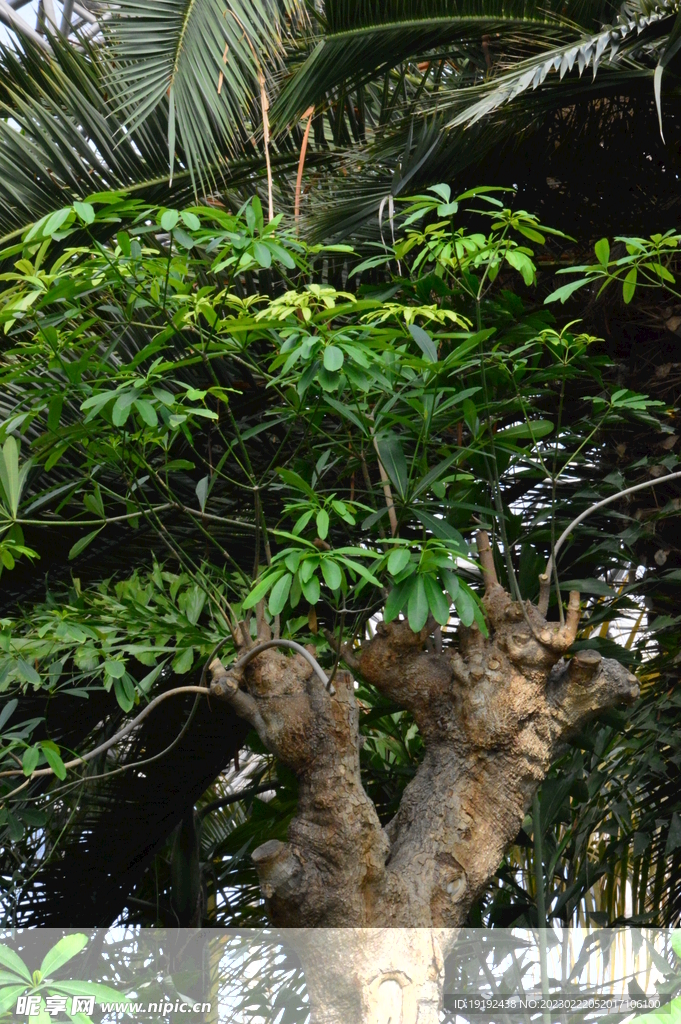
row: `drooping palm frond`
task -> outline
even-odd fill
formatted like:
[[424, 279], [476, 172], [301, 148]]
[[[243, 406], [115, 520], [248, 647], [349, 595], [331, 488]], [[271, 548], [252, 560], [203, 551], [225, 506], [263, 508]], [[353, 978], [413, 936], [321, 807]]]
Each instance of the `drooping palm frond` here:
[[[310, 105], [322, 103], [328, 94], [342, 85], [349, 91], [406, 61], [416, 64], [427, 59], [434, 52], [458, 51], [459, 63], [467, 64], [476, 56], [466, 75], [468, 85], [481, 84], [488, 76], [489, 60], [483, 55], [490, 42], [512, 48], [556, 46], [574, 36], [577, 29], [594, 31], [594, 10], [587, 14], [583, 4], [544, 3], [533, 0], [517, 0], [510, 2], [482, 2], [478, 0], [437, 0], [424, 4], [416, 4], [411, 0], [353, 5], [332, 2], [324, 4], [323, 36], [285, 87], [275, 107], [274, 114], [282, 123], [298, 116]], [[449, 76], [456, 69], [449, 67]]]
[[[567, 109], [606, 109], [631, 96], [641, 112], [656, 100], [660, 112], [662, 73], [680, 47], [681, 19], [676, 1], [629, 0], [625, 3], [514, 4], [436, 3], [415, 6], [407, 1], [384, 4], [326, 3], [317, 23], [319, 35], [303, 47], [304, 59], [291, 58], [290, 74], [272, 114], [278, 124], [294, 118], [314, 103], [312, 154], [326, 147], [337, 155], [339, 176], [308, 174], [301, 191], [316, 196], [313, 206], [300, 205], [315, 237], [342, 234], [344, 224], [365, 234], [367, 217], [375, 217], [384, 197], [470, 173], [477, 181], [486, 179], [490, 168], [508, 167], [509, 151], [521, 147], [540, 131], [554, 135], [552, 127]], [[673, 129], [672, 96], [676, 96], [675, 78], [665, 77], [667, 130]], [[600, 117], [602, 131], [608, 135], [607, 118]], [[528, 157], [527, 175], [535, 161]]]
[[[643, 0], [638, 4], [626, 4], [611, 26], [604, 26], [600, 32], [570, 41], [563, 45], [526, 61], [486, 85], [473, 90], [461, 91], [460, 102], [464, 108], [451, 122], [451, 126], [471, 124], [515, 99], [530, 88], [535, 89], [542, 85], [551, 72], [558, 73], [560, 80], [576, 66], [581, 77], [585, 69], [592, 67], [594, 80], [601, 62], [622, 71], [625, 75], [636, 68], [622, 60], [622, 56], [649, 48], [660, 53], [662, 60], [679, 13], [679, 6], [676, 0], [664, 0], [653, 5]], [[478, 100], [473, 97], [482, 93]]]

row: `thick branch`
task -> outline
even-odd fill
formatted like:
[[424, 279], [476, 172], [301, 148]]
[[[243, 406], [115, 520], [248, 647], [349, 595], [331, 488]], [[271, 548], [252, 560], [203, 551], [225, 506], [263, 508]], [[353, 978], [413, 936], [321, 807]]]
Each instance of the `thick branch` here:
[[238, 667], [227, 672], [219, 662], [212, 665], [212, 694], [228, 701], [234, 709], [256, 727], [264, 745], [299, 776], [298, 811], [289, 828], [288, 843], [272, 840], [254, 851], [253, 856], [273, 921], [286, 925], [343, 925], [349, 921], [366, 923], [366, 890], [383, 875], [388, 846], [374, 807], [364, 791], [360, 778], [358, 716], [352, 676], [346, 672], [335, 673], [336, 690], [330, 694], [312, 667], [310, 651], [287, 658], [265, 639], [235, 663]]
[[567, 663], [561, 660], [576, 638], [579, 624], [579, 593], [571, 593], [565, 625], [548, 622], [538, 608], [514, 602], [498, 583], [487, 536], [477, 538], [486, 585], [484, 603], [491, 630], [488, 639], [475, 627], [459, 629], [459, 650], [433, 650], [427, 642], [435, 624], [432, 620], [416, 635], [405, 620], [378, 624], [375, 637], [354, 650], [340, 649], [355, 672], [414, 715], [426, 747], [426, 756], [404, 795], [398, 812], [384, 832], [360, 781], [358, 717], [351, 674], [337, 673], [337, 694], [329, 694], [307, 658], [273, 649], [262, 617], [260, 641], [228, 672], [214, 664], [213, 690], [256, 726], [265, 745], [297, 774], [300, 783], [298, 812], [289, 829], [288, 842], [269, 841], [253, 853], [273, 921], [288, 926], [348, 926], [455, 927], [461, 923], [517, 833], [534, 794], [565, 738], [600, 710], [637, 697], [637, 680], [617, 663], [584, 651]]

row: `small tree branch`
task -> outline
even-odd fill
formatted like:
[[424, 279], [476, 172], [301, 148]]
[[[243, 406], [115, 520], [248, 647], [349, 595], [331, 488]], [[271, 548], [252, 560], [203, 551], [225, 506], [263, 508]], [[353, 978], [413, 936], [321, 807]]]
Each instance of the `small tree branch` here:
[[388, 515], [391, 527], [391, 537], [397, 536], [398, 525], [389, 478], [382, 463], [376, 439], [372, 432], [372, 438], [374, 447], [378, 457], [378, 466], [383, 488]]
[[476, 535], [476, 543], [479, 555], [486, 590], [490, 590], [492, 586], [498, 586], [498, 580], [494, 563], [493, 553], [490, 544], [488, 535], [486, 531], [479, 531]]
[[304, 132], [301, 148], [297, 174], [295, 194], [294, 211], [294, 220], [297, 225], [300, 217], [300, 204], [303, 172], [310, 131], [312, 119], [314, 114], [314, 106], [310, 106], [303, 114], [303, 118], [307, 117], [307, 123]]

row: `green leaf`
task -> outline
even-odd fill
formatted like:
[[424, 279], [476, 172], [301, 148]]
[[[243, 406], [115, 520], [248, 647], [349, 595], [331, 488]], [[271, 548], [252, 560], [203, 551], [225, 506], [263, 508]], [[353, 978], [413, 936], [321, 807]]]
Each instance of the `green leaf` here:
[[454, 542], [459, 551], [463, 554], [468, 554], [466, 542], [459, 532], [448, 523], [446, 519], [437, 517], [421, 509], [415, 509], [414, 513], [421, 523], [437, 538], [441, 540], [446, 540]]
[[267, 574], [260, 580], [244, 601], [242, 607], [246, 610], [256, 605], [259, 601], [263, 599], [280, 577], [284, 575], [284, 570], [282, 569]]
[[272, 256], [270, 249], [265, 245], [259, 242], [256, 242], [253, 247], [253, 253], [257, 262], [261, 268], [266, 269], [271, 266]]
[[137, 683], [138, 689], [144, 694], [149, 691], [167, 663], [165, 661], [160, 663], [156, 666], [145, 676]]
[[475, 603], [472, 597], [460, 585], [457, 595], [454, 600], [456, 609], [463, 626], [470, 627], [473, 623], [475, 619]]
[[184, 610], [189, 622], [193, 625], [197, 624], [205, 604], [206, 598], [206, 593], [201, 587], [195, 584], [188, 593]]
[[54, 395], [50, 402], [47, 420], [48, 429], [55, 433], [59, 426], [63, 405], [64, 395], [60, 393], [55, 395]]
[[172, 663], [172, 669], [176, 674], [181, 675], [185, 674], [189, 672], [194, 662], [194, 651], [193, 647], [189, 647], [176, 655]]
[[632, 300], [634, 295], [637, 281], [637, 267], [632, 267], [624, 279], [623, 288], [623, 297], [625, 304], [629, 304]]
[[87, 225], [92, 224], [95, 218], [95, 212], [93, 207], [90, 203], [77, 201], [73, 203], [73, 209], [80, 219]]
[[344, 354], [342, 350], [336, 346], [330, 345], [324, 349], [323, 362], [325, 369], [330, 372], [335, 372], [340, 370], [344, 362]]
[[195, 490], [199, 503], [201, 511], [204, 512], [206, 506], [209, 488], [210, 480], [209, 476], [204, 476], [196, 485]]
[[582, 593], [611, 597], [615, 597], [616, 591], [603, 580], [592, 578], [585, 578], [572, 580], [560, 581], [561, 590], [566, 591], [578, 590]]
[[196, 231], [200, 229], [201, 225], [197, 215], [189, 211], [183, 211], [181, 214], [181, 219], [187, 228], [192, 231]]
[[0, 991], [0, 1013], [3, 1014], [15, 1006], [18, 997], [26, 992], [26, 984], [4, 987]]
[[68, 555], [68, 561], [73, 560], [85, 550], [101, 531], [104, 527], [100, 527], [78, 540], [71, 548]]
[[119, 231], [116, 236], [118, 245], [124, 257], [130, 257], [131, 250], [130, 245], [130, 237], [126, 231]]
[[40, 971], [44, 978], [48, 978], [54, 972], [78, 954], [88, 944], [88, 937], [80, 932], [66, 936], [59, 940], [46, 954], [40, 966]]
[[312, 498], [316, 500], [316, 496], [313, 490], [307, 482], [298, 474], [293, 471], [279, 468], [277, 472], [284, 482], [295, 489], [302, 491]]
[[545, 244], [546, 239], [541, 233], [530, 227], [521, 223], [518, 226], [518, 230], [522, 235], [535, 242], [541, 244]]
[[118, 397], [114, 405], [112, 412], [112, 421], [114, 425], [119, 427], [124, 426], [128, 418], [135, 399], [135, 394], [132, 392], [127, 392]]
[[60, 754], [45, 743], [41, 744], [43, 753], [49, 765], [58, 779], [63, 780], [66, 778], [66, 769]]
[[173, 234], [174, 240], [177, 243], [188, 249], [194, 248], [195, 243], [194, 239], [180, 227], [176, 227]]
[[410, 551], [405, 548], [396, 548], [389, 554], [387, 565], [388, 571], [392, 576], [396, 576], [400, 574], [410, 561]]
[[353, 410], [346, 406], [341, 402], [326, 394], [324, 401], [341, 415], [359, 428], [362, 433], [366, 435], [366, 429], [359, 418]]
[[610, 248], [608, 238], [602, 238], [595, 244], [595, 253], [598, 260], [604, 267], [608, 266], [610, 258]]
[[525, 284], [529, 286], [533, 284], [535, 277], [535, 270], [534, 265], [527, 255], [517, 250], [511, 250], [506, 252], [505, 259], [515, 269], [520, 272]]
[[7, 813], [7, 819], [9, 835], [11, 842], [18, 843], [23, 838], [25, 830], [23, 825], [13, 813], [9, 811]]
[[118, 679], [122, 678], [125, 672], [125, 665], [124, 661], [111, 659], [106, 661], [105, 660], [104, 668], [106, 675], [110, 676], [111, 678]]
[[125, 996], [119, 991], [114, 990], [108, 986], [100, 983], [71, 979], [61, 982], [57, 981], [53, 982], [51, 987], [55, 990], [68, 995], [83, 995], [88, 996], [95, 995], [98, 1002], [121, 1002]]
[[450, 570], [442, 570], [441, 575], [442, 580], [446, 589], [453, 601], [456, 601], [459, 591], [459, 580]]
[[52, 236], [59, 231], [72, 213], [71, 208], [65, 208], [56, 211], [49, 216], [42, 229], [42, 233], [44, 237]]
[[429, 606], [424, 584], [424, 580], [422, 575], [417, 575], [409, 596], [407, 613], [410, 627], [413, 632], [418, 632], [424, 627], [428, 617]]
[[33, 984], [33, 978], [28, 968], [21, 957], [8, 946], [0, 945], [0, 964], [17, 974], [19, 978], [23, 978], [31, 984]]
[[35, 746], [26, 748], [22, 760], [22, 768], [25, 775], [30, 776], [36, 768], [39, 760], [40, 754], [39, 748]]
[[172, 209], [166, 211], [161, 215], [160, 224], [164, 231], [171, 232], [177, 224], [179, 219], [179, 211]]
[[407, 604], [411, 591], [416, 585], [417, 576], [410, 576], [405, 580], [393, 587], [388, 596], [384, 609], [384, 621], [388, 623], [394, 620]]
[[17, 442], [13, 436], [8, 436], [0, 453], [0, 481], [7, 505], [12, 517], [16, 517], [20, 495], [19, 484], [18, 451]]
[[141, 399], [136, 399], [134, 405], [142, 420], [150, 427], [156, 427], [158, 424], [158, 419], [157, 414], [152, 404], [148, 401]]
[[408, 329], [412, 337], [419, 347], [424, 357], [425, 361], [435, 364], [438, 360], [437, 348], [430, 336], [426, 331], [419, 326], [413, 323], [409, 325]]
[[291, 573], [287, 573], [278, 580], [272, 589], [268, 604], [269, 610], [272, 615], [277, 615], [281, 613], [287, 602], [293, 577]]
[[496, 433], [495, 438], [501, 441], [513, 440], [523, 438], [532, 438], [536, 440], [546, 436], [552, 432], [554, 428], [554, 424], [550, 421], [542, 419], [538, 419], [507, 427], [500, 428]]
[[32, 976], [29, 970], [23, 961], [14, 950], [4, 944], [0, 944], [0, 963], [12, 971], [25, 980], [32, 984]]
[[319, 601], [320, 595], [320, 586], [319, 581], [316, 575], [313, 575], [310, 579], [304, 582], [301, 579], [301, 588], [303, 595], [310, 605], [314, 605]]
[[321, 571], [325, 582], [329, 588], [333, 591], [337, 590], [341, 586], [342, 578], [341, 570], [335, 561], [329, 558], [324, 558], [321, 562]]
[[126, 685], [126, 677], [114, 679], [114, 692], [118, 703], [122, 710], [126, 713], [130, 711], [134, 705], [134, 688], [131, 694], [130, 687]]
[[447, 624], [450, 616], [450, 605], [443, 594], [436, 577], [430, 574], [424, 574], [422, 577], [426, 596], [430, 610], [437, 622], [443, 626]]
[[7, 702], [0, 713], [0, 730], [2, 730], [18, 706], [18, 698], [14, 698], [8, 702]]
[[544, 301], [546, 305], [559, 300], [563, 305], [567, 299], [577, 290], [591, 283], [591, 278], [583, 278], [560, 287], [548, 295]]
[[329, 526], [329, 514], [323, 509], [316, 514], [316, 524], [319, 538], [325, 540], [328, 534]]
[[18, 670], [21, 676], [26, 682], [36, 686], [40, 684], [41, 680], [39, 675], [35, 668], [27, 661], [20, 657], [17, 662]]
[[452, 464], [455, 461], [460, 458], [460, 452], [454, 452], [435, 466], [418, 481], [412, 492], [412, 497], [415, 497], [432, 487], [433, 483], [437, 482], [440, 478]]
[[404, 499], [407, 493], [408, 483], [408, 472], [406, 460], [399, 440], [395, 434], [387, 433], [376, 439], [376, 445], [381, 462], [389, 478], [397, 490], [400, 497]]

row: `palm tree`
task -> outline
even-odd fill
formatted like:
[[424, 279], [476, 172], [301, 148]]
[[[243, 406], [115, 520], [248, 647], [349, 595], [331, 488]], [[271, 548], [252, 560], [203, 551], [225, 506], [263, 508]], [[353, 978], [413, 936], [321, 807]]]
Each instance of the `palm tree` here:
[[[117, 186], [144, 188], [164, 170], [167, 185], [204, 190], [261, 177], [292, 204], [296, 164], [333, 161], [336, 173], [308, 174], [304, 188], [315, 193], [314, 211], [303, 208], [317, 233], [363, 226], [377, 212], [383, 197], [412, 191], [452, 176], [488, 171], [491, 156], [545, 130], [565, 108], [607, 110], [620, 98], [655, 97], [661, 113], [663, 69], [667, 97], [674, 95], [673, 63], [679, 47], [679, 14], [676, 0], [600, 0], [446, 0], [305, 4], [300, 0], [261, 0], [257, 3], [177, 0], [124, 0], [114, 5], [96, 4], [98, 22], [85, 6], [67, 4], [58, 28], [52, 3], [41, 5], [36, 29], [20, 23], [19, 2], [12, 0], [0, 12], [23, 39], [18, 51], [4, 57], [5, 165], [19, 157], [45, 194], [36, 214], [56, 202], [60, 188], [85, 187], [86, 175], [113, 179]], [[47, 133], [39, 111], [50, 110], [55, 129]], [[23, 188], [21, 201], [30, 219], [31, 206]], [[127, 151], [127, 166], [119, 167], [121, 147]], [[55, 143], [57, 135], [60, 162], [53, 168]], [[304, 126], [311, 133], [310, 160]]]

